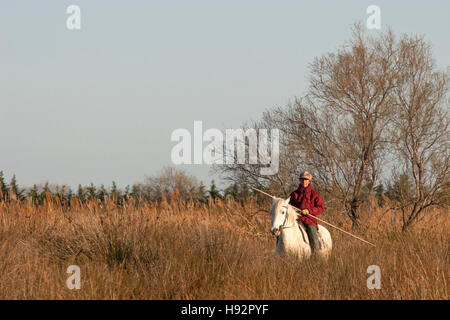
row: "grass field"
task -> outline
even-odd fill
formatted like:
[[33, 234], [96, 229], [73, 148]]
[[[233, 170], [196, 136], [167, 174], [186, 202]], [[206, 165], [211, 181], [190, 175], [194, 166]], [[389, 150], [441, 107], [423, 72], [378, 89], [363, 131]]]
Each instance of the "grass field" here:
[[[232, 201], [205, 204], [179, 201], [174, 194], [171, 200], [158, 203], [137, 204], [133, 199], [118, 209], [111, 200], [102, 206], [93, 201], [82, 206], [74, 199], [70, 210], [49, 197], [44, 206], [36, 207], [29, 203], [0, 203], [0, 299], [449, 299], [449, 238], [448, 212], [436, 210], [427, 212], [423, 219], [406, 232], [401, 232], [399, 217], [374, 205], [366, 207], [362, 217], [363, 227], [352, 232], [376, 244], [374, 248], [329, 227], [334, 247], [330, 258], [327, 262], [318, 258], [296, 261], [288, 257], [276, 257], [271, 253], [275, 246], [275, 238], [268, 232], [270, 225], [270, 214], [259, 209], [270, 209], [270, 204], [261, 207], [252, 201], [244, 206]], [[67, 269], [71, 264], [81, 267], [81, 290], [69, 290], [66, 285]], [[321, 218], [351, 232], [350, 221], [328, 207]], [[369, 290], [366, 285], [369, 265], [378, 265], [381, 269], [381, 289]]]

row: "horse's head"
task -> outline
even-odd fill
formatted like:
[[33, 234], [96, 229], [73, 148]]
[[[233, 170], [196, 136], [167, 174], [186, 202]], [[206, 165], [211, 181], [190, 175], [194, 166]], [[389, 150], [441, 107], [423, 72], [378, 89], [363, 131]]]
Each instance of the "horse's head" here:
[[292, 209], [290, 209], [288, 205], [289, 201], [289, 198], [285, 200], [280, 198], [274, 198], [273, 201], [271, 211], [272, 224], [270, 229], [271, 233], [277, 236], [280, 234], [282, 228], [291, 225], [291, 221], [293, 217], [290, 216], [293, 214]]

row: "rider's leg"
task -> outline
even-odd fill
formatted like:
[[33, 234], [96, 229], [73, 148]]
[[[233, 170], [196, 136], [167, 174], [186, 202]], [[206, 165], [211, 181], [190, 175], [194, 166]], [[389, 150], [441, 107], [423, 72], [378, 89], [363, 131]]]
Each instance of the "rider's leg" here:
[[307, 232], [311, 246], [311, 248], [314, 250], [312, 251], [316, 251], [320, 249], [320, 244], [319, 240], [318, 231], [316, 227], [311, 225], [307, 225], [306, 230], [307, 228]]

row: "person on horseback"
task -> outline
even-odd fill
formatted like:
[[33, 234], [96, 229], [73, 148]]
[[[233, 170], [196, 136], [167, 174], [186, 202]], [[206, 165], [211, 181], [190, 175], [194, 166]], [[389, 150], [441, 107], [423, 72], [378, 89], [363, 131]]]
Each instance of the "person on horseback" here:
[[299, 178], [300, 182], [299, 188], [291, 193], [289, 203], [301, 210], [302, 215], [299, 219], [306, 228], [310, 244], [313, 251], [316, 251], [320, 249], [320, 245], [318, 233], [318, 227], [317, 220], [313, 217], [320, 215], [324, 210], [323, 202], [321, 197], [318, 192], [313, 189], [311, 184], [312, 176], [309, 172], [306, 171], [301, 173]]

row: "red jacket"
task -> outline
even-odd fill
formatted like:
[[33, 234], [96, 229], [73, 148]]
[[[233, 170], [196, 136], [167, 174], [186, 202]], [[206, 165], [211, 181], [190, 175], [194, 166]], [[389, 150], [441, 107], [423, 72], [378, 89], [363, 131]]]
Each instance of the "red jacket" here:
[[301, 184], [298, 189], [291, 193], [289, 203], [294, 206], [300, 209], [308, 209], [310, 215], [305, 216], [301, 215], [300, 219], [304, 224], [309, 225], [314, 225], [317, 229], [317, 219], [310, 216], [311, 215], [316, 216], [320, 215], [324, 209], [323, 202], [318, 192], [316, 192], [312, 187], [310, 183], [305, 189]]

